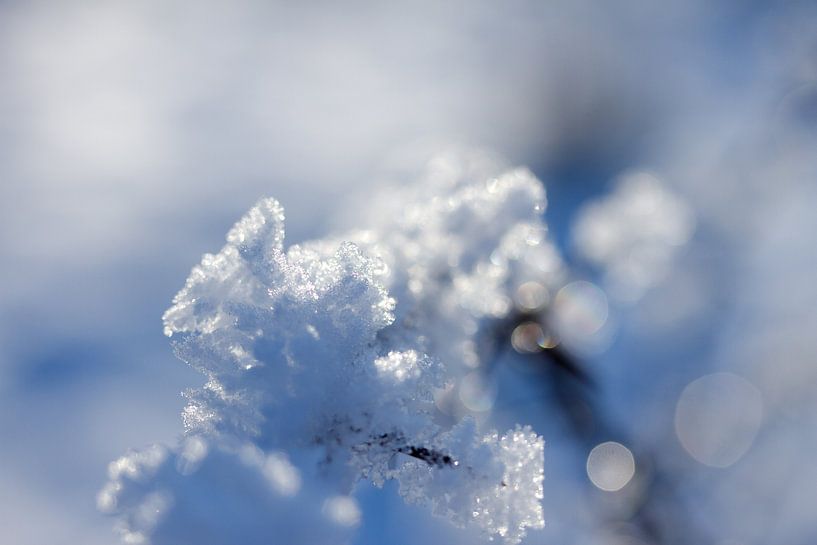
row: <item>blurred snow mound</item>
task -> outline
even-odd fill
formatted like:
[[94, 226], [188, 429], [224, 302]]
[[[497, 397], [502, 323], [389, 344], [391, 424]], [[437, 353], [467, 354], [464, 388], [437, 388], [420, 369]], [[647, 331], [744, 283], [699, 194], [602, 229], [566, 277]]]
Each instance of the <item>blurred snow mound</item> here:
[[695, 219], [691, 208], [680, 198], [672, 193], [658, 177], [645, 171], [633, 171], [620, 176], [612, 192], [604, 197], [583, 207], [575, 222], [573, 234], [575, 244], [581, 256], [591, 263], [601, 268], [605, 277], [605, 286], [612, 295], [622, 300], [633, 301], [641, 297], [645, 291], [662, 280], [680, 247], [684, 246], [693, 234]]

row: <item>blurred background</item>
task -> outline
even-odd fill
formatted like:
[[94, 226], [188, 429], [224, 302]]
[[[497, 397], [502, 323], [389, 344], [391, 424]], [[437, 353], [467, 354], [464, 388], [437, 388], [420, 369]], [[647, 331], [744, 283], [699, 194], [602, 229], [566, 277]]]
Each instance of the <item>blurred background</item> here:
[[[420, 168], [432, 153], [453, 144], [490, 149], [534, 171], [547, 187], [549, 231], [573, 269], [573, 281], [553, 301], [564, 301], [589, 337], [557, 350], [540, 338], [546, 328], [534, 285], [516, 294], [522, 313], [494, 333], [501, 349], [484, 375], [492, 393], [482, 407], [499, 428], [526, 421], [546, 438], [545, 529], [530, 535], [525, 543], [638, 545], [696, 543], [719, 545], [810, 544], [817, 540], [817, 362], [817, 286], [817, 6], [812, 2], [594, 0], [310, 3], [268, 1], [0, 2], [0, 523], [8, 544], [113, 544], [111, 521], [97, 514], [94, 502], [108, 463], [131, 447], [174, 442], [180, 431], [181, 390], [202, 380], [173, 357], [159, 318], [202, 253], [219, 249], [229, 226], [262, 195], [276, 196], [285, 206], [290, 244], [352, 225], [366, 195], [408, 168]], [[380, 491], [365, 485], [357, 492], [365, 514], [355, 544], [476, 543], [476, 538], [403, 503], [391, 485]], [[605, 248], [588, 248], [587, 233], [627, 232], [668, 234], [675, 249], [641, 269], [630, 260], [612, 264]], [[654, 186], [668, 193], [648, 226], [629, 226], [632, 208]], [[638, 286], [621, 285], [638, 272]]]

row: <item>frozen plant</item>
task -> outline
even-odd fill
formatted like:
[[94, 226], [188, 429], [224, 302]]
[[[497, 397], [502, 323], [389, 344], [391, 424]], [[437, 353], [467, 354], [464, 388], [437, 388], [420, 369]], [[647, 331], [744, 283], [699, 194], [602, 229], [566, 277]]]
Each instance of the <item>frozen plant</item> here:
[[178, 356], [206, 377], [203, 387], [189, 390], [183, 416], [185, 435], [179, 445], [131, 452], [109, 466], [109, 481], [98, 496], [99, 508], [117, 516], [117, 529], [125, 543], [184, 544], [269, 543], [279, 537], [288, 543], [338, 543], [363, 517], [353, 497], [355, 483], [366, 478], [378, 486], [394, 478], [405, 501], [429, 505], [434, 514], [516, 544], [530, 528], [542, 528], [543, 441], [527, 426], [505, 432], [482, 431], [474, 417], [441, 418], [434, 396], [457, 382], [480, 362], [476, 342], [482, 323], [510, 313], [512, 288], [530, 278], [558, 283], [563, 273], [560, 259], [547, 241], [541, 215], [546, 203], [541, 183], [525, 168], [503, 172], [470, 156], [460, 161], [436, 159], [421, 182], [378, 206], [390, 212], [372, 220], [368, 229], [286, 248], [284, 244], [284, 211], [275, 199], [262, 199], [228, 232], [226, 245], [216, 254], [205, 254], [164, 316], [164, 326]]

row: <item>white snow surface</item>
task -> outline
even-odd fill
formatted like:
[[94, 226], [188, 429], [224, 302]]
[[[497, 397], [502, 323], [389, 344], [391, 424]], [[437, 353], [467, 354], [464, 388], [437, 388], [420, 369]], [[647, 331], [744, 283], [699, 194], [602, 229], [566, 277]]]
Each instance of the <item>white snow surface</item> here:
[[367, 479], [379, 486], [394, 478], [405, 501], [424, 504], [459, 526], [473, 526], [508, 543], [518, 543], [529, 528], [543, 528], [543, 439], [522, 425], [504, 433], [481, 429], [472, 416], [441, 425], [433, 394], [455, 383], [474, 366], [476, 339], [482, 323], [510, 313], [512, 288], [531, 278], [557, 285], [564, 273], [541, 218], [546, 201], [542, 184], [526, 169], [501, 170], [469, 158], [440, 157], [430, 162], [423, 180], [375, 202], [377, 212], [368, 229], [285, 248], [284, 210], [273, 198], [262, 199], [228, 232], [226, 245], [216, 254], [205, 254], [164, 316], [165, 329], [179, 357], [205, 376], [204, 387], [189, 390], [184, 414], [185, 438], [174, 448], [156, 446], [127, 455], [110, 466], [110, 479], [98, 497], [100, 509], [116, 515], [119, 534], [127, 543], [257, 543], [285, 535], [288, 543], [342, 542], [362, 516], [351, 495], [358, 480]]

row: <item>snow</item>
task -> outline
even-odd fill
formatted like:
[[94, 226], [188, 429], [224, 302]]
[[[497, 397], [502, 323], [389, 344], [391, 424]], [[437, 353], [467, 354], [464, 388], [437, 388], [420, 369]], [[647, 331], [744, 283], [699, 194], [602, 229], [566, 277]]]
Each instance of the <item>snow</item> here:
[[584, 207], [575, 222], [573, 237], [580, 255], [603, 270], [608, 291], [619, 298], [628, 301], [638, 300], [645, 291], [662, 280], [678, 251], [691, 238], [694, 228], [694, 214], [688, 205], [671, 191], [657, 176], [645, 171], [632, 171], [620, 176], [611, 193]]
[[[423, 181], [389, 197], [396, 211], [364, 230], [284, 248], [284, 210], [273, 198], [262, 199], [228, 232], [226, 245], [216, 254], [205, 254], [163, 318], [177, 356], [205, 376], [204, 386], [186, 391], [185, 436], [179, 445], [134, 452], [111, 464], [110, 480], [99, 496], [99, 508], [117, 515], [120, 535], [125, 542], [177, 543], [230, 542], [240, 535], [245, 543], [278, 533], [315, 532], [305, 542], [320, 543], [323, 535], [338, 537], [338, 526], [351, 529], [363, 517], [351, 496], [361, 478], [380, 486], [394, 478], [405, 501], [429, 505], [433, 513], [511, 544], [519, 542], [529, 528], [543, 527], [543, 440], [529, 428], [519, 427], [505, 433], [482, 429], [471, 415], [443, 426], [434, 395], [468, 378], [481, 321], [506, 316], [512, 309], [511, 295], [517, 285], [533, 278], [561, 281], [561, 263], [547, 240], [541, 214], [546, 203], [542, 184], [526, 168], [492, 172], [475, 155], [434, 159]], [[236, 503], [250, 506], [231, 522], [222, 507]]]
[[187, 543], [214, 545], [227, 543], [268, 544], [271, 536], [281, 535], [285, 542], [300, 543], [332, 544], [350, 535], [350, 527], [324, 515], [321, 510], [322, 500], [326, 494], [315, 475], [302, 481], [300, 476], [307, 468], [296, 468], [281, 451], [266, 455], [250, 444], [228, 446], [216, 443], [209, 448], [193, 473], [178, 471], [183, 454], [156, 446], [141, 452], [131, 452], [110, 465], [110, 482], [98, 495], [98, 505], [103, 511], [117, 513], [116, 529], [123, 543], [153, 543], [157, 545]]
[[[608, 323], [615, 322], [619, 333], [607, 353], [583, 361], [598, 386], [598, 413], [612, 420], [639, 461], [648, 450], [680, 488], [674, 510], [668, 494], [637, 499], [672, 542], [793, 543], [813, 541], [816, 469], [814, 299], [815, 116], [815, 4], [807, 2], [767, 4], [728, 2], [715, 11], [708, 2], [623, 2], [613, 12], [597, 1], [445, 4], [423, 2], [356, 11], [342, 5], [246, 1], [217, 5], [150, 1], [137, 3], [4, 3], [0, 9], [2, 144], [3, 267], [0, 372], [3, 440], [0, 449], [0, 514], [5, 540], [20, 545], [52, 543], [110, 544], [110, 520], [98, 516], [89, 500], [105, 480], [105, 465], [131, 446], [175, 442], [184, 386], [202, 386], [189, 366], [174, 364], [156, 322], [188, 271], [204, 251], [218, 252], [220, 236], [262, 194], [272, 194], [286, 205], [288, 243], [324, 235], [339, 215], [355, 216], [346, 226], [383, 226], [364, 219], [381, 172], [412, 153], [423, 154], [455, 139], [494, 147], [548, 181], [549, 223], [559, 242], [568, 238], [571, 218], [623, 168], [648, 168], [695, 209], [698, 234], [652, 292], [623, 314], [610, 295]], [[594, 501], [601, 492], [588, 482], [579, 441], [559, 427], [558, 396], [546, 399], [545, 382], [525, 375], [517, 359], [499, 363], [522, 377], [485, 393], [481, 368], [468, 375], [476, 390], [452, 388], [453, 400], [494, 409], [482, 426], [512, 429], [515, 422], [529, 423], [548, 440], [547, 531], [529, 533], [526, 543], [579, 543], [650, 539], [608, 535], [625, 516]], [[689, 382], [715, 372], [732, 372], [755, 385], [763, 394], [763, 421], [749, 452], [727, 469], [704, 468], [681, 447], [672, 424], [679, 397]], [[365, 484], [353, 493], [365, 514], [354, 544], [477, 543], [472, 531], [457, 531], [419, 507], [403, 507], [394, 481], [378, 491]], [[451, 346], [467, 367], [479, 364], [482, 346]], [[352, 191], [367, 195], [366, 208], [337, 203]], [[521, 308], [540, 304], [540, 296], [513, 298]], [[698, 536], [684, 514], [713, 533]], [[461, 318], [465, 330], [480, 325], [466, 313]], [[645, 482], [641, 463], [631, 486]], [[537, 345], [538, 326], [525, 334]]]

